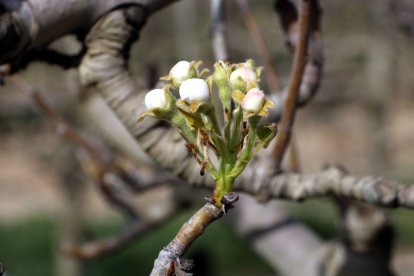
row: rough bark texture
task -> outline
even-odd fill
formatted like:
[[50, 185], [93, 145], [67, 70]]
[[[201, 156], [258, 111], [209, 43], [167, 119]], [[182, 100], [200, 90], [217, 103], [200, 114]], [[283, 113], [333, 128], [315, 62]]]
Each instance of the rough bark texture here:
[[75, 33], [81, 35], [87, 32], [99, 18], [110, 11], [121, 7], [134, 5], [142, 7], [149, 14], [150, 14], [178, 0], [90, 0], [86, 1], [82, 0], [63, 0], [59, 1], [49, 0], [37, 0], [35, 1], [1, 1], [0, 6], [0, 44], [3, 48], [0, 54], [0, 64], [7, 62], [19, 55], [23, 54], [27, 49], [44, 46], [54, 40], [68, 34]]
[[154, 261], [154, 267], [151, 273], [151, 276], [162, 276], [173, 275], [174, 268], [172, 267], [174, 261], [182, 256], [196, 238], [198, 238], [204, 231], [206, 227], [214, 221], [222, 216], [222, 211], [212, 204], [207, 203], [184, 224], [175, 237], [164, 249], [160, 251], [158, 258]]

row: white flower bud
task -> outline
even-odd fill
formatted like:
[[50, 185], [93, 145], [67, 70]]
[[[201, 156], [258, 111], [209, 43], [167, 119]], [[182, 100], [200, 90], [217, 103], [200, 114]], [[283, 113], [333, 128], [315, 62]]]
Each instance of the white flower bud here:
[[187, 61], [180, 61], [174, 65], [170, 71], [170, 77], [172, 78], [173, 82], [178, 84], [178, 86], [185, 80], [189, 79], [190, 77], [190, 63]]
[[230, 82], [233, 86], [237, 86], [240, 80], [244, 82], [244, 84], [247, 84], [248, 82], [252, 82], [256, 81], [256, 73], [251, 69], [245, 65], [242, 66], [231, 73], [230, 78]]
[[194, 79], [190, 79], [183, 81], [179, 89], [180, 98], [185, 101], [189, 103], [197, 102], [201, 102], [203, 103], [208, 101], [209, 99], [209, 89], [207, 83], [203, 79], [193, 78]]
[[260, 90], [256, 88], [253, 88], [249, 90], [241, 103], [241, 106], [245, 111], [254, 113], [258, 113], [262, 108], [265, 100], [265, 96], [262, 90]]
[[146, 95], [144, 100], [145, 104], [148, 109], [157, 108], [164, 108], [166, 107], [168, 103], [166, 98], [165, 95], [165, 91], [162, 89], [156, 89], [149, 91]]

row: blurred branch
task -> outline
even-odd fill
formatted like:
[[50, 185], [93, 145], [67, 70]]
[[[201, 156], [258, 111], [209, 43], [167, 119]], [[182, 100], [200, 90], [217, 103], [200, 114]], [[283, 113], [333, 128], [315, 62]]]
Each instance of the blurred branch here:
[[[297, 105], [300, 106], [307, 104], [313, 97], [319, 88], [322, 76], [323, 64], [323, 48], [321, 38], [321, 29], [320, 24], [322, 11], [318, 0], [313, 0], [309, 2], [310, 7], [309, 16], [309, 37], [306, 61], [305, 67], [299, 90]], [[276, 0], [274, 7], [279, 16], [280, 22], [287, 37], [286, 36], [287, 45], [291, 51], [296, 51], [298, 48], [300, 34], [299, 33], [300, 28], [298, 18], [298, 12], [294, 3], [289, 0]]]
[[179, 259], [186, 251], [189, 247], [204, 231], [207, 226], [223, 215], [222, 210], [218, 208], [213, 204], [207, 203], [199, 210], [184, 224], [175, 237], [163, 250], [161, 250], [156, 260], [155, 260], [153, 269], [151, 273], [152, 276], [162, 276], [173, 275], [177, 268], [176, 269], [177, 264], [175, 263], [176, 259], [179, 266]]
[[278, 127], [279, 131], [276, 139], [276, 143], [274, 147], [274, 158], [276, 167], [276, 171], [280, 171], [280, 169], [284, 154], [289, 143], [294, 121], [299, 92], [300, 85], [305, 66], [306, 51], [308, 43], [309, 24], [310, 20], [309, 17], [311, 4], [306, 0], [302, 0], [299, 9], [299, 21], [298, 19], [299, 37], [298, 46], [295, 52], [294, 62], [288, 87], [288, 95], [284, 105], [281, 120], [281, 122]]
[[265, 65], [265, 73], [269, 88], [273, 93], [278, 90], [278, 81], [277, 72], [273, 62], [271, 54], [263, 35], [254, 17], [251, 12], [248, 0], [237, 0], [237, 4], [238, 4], [241, 15], [242, 15], [247, 26], [252, 40], [262, 59]]
[[23, 55], [9, 63], [10, 68], [8, 73], [15, 73], [24, 69], [32, 62], [36, 61], [40, 61], [45, 62], [49, 64], [57, 65], [65, 69], [73, 68], [79, 66], [83, 53], [82, 49], [78, 54], [72, 55], [63, 54], [51, 49], [43, 49], [39, 50], [37, 49], [33, 49], [23, 54]]
[[5, 268], [1, 262], [0, 264], [0, 276], [6, 275], [6, 271]]
[[211, 21], [210, 34], [212, 42], [212, 47], [214, 52], [214, 56], [216, 60], [220, 60], [227, 61], [231, 59], [229, 51], [228, 46], [226, 31], [226, 23], [225, 25], [226, 17], [226, 0], [210, 0], [211, 10]]
[[128, 245], [132, 241], [138, 237], [144, 235], [155, 228], [159, 226], [167, 220], [175, 215], [180, 208], [173, 209], [170, 209], [162, 215], [150, 221], [146, 221], [134, 220], [125, 225], [119, 233], [101, 240], [87, 242], [80, 245], [70, 244], [64, 244], [62, 248], [63, 253], [75, 258], [83, 260], [89, 260], [97, 258], [110, 253], [113, 253]]
[[314, 276], [319, 275], [319, 257], [323, 249], [323, 241], [310, 229], [298, 221], [289, 216], [283, 209], [282, 204], [276, 202], [260, 203], [253, 197], [241, 194], [240, 203], [229, 218], [234, 230], [239, 234], [243, 236], [252, 245], [255, 250], [274, 270], [282, 275], [301, 275]]
[[414, 37], [414, 6], [409, 1], [403, 0], [390, 0], [389, 3], [390, 10], [392, 18], [397, 27], [406, 34], [411, 37]]
[[85, 138], [73, 127], [56, 111], [50, 106], [37, 88], [27, 83], [24, 79], [17, 75], [9, 77], [21, 90], [33, 100], [36, 105], [54, 125], [58, 133], [65, 137], [83, 150], [86, 154], [80, 156], [80, 163], [86, 175], [91, 179], [98, 183], [99, 189], [107, 200], [126, 214], [131, 218], [137, 218], [137, 215], [133, 208], [121, 197], [117, 195], [113, 188], [115, 185], [110, 183], [111, 178], [107, 176], [112, 174], [117, 176], [135, 190], [139, 191], [162, 184], [171, 179], [164, 174], [159, 174], [159, 177], [154, 177], [152, 182], [146, 181], [141, 184], [139, 180], [143, 180], [146, 178], [140, 175], [136, 168], [126, 167], [124, 164], [123, 159], [117, 156], [112, 156], [112, 154], [106, 150], [102, 150]]
[[386, 276], [394, 275], [391, 271], [390, 265], [391, 259], [391, 253], [393, 245], [394, 231], [393, 226], [390, 219], [387, 215], [384, 210], [364, 203], [350, 202], [343, 200], [338, 201], [341, 210], [342, 246], [345, 252], [345, 257], [342, 264], [337, 264], [338, 271], [334, 274], [343, 275], [356, 275], [364, 271], [369, 271], [371, 275]]
[[[81, 36], [94, 25], [97, 20], [108, 12], [128, 6], [140, 6], [147, 16], [178, 0], [91, 0], [87, 1], [79, 0], [61, 0], [56, 2], [52, 7], [48, 1], [1, 1], [0, 6], [0, 45], [2, 45], [2, 50], [0, 54], [0, 65], [6, 63], [11, 62], [22, 55], [30, 49], [46, 47], [50, 42], [68, 34], [75, 33]], [[77, 21], [72, 19], [77, 17]]]

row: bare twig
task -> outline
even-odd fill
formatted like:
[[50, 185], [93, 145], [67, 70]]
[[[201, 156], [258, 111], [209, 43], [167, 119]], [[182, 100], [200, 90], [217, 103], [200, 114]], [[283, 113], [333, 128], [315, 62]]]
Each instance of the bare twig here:
[[[323, 62], [323, 49], [321, 39], [321, 29], [320, 25], [321, 15], [321, 9], [318, 0], [310, 0], [309, 29], [309, 38], [306, 64], [299, 90], [299, 97], [297, 101], [297, 105], [300, 106], [304, 105], [310, 101], [316, 93], [320, 85], [322, 76]], [[290, 50], [295, 51], [298, 47], [299, 41], [298, 12], [295, 4], [288, 0], [275, 0], [275, 7], [280, 19], [282, 27], [286, 35], [287, 44]]]
[[308, 39], [309, 26], [310, 4], [308, 0], [302, 0], [299, 9], [299, 19], [298, 23], [299, 31], [299, 39], [298, 46], [295, 52], [294, 62], [288, 88], [288, 95], [284, 105], [281, 121], [274, 150], [274, 156], [276, 168], [276, 171], [280, 171], [280, 167], [282, 162], [285, 151], [289, 142], [294, 121], [301, 81], [305, 66], [305, 62]]
[[261, 57], [265, 65], [265, 72], [268, 85], [271, 91], [274, 92], [278, 90], [278, 82], [277, 71], [275, 67], [268, 47], [260, 29], [254, 17], [251, 13], [249, 4], [247, 0], [237, 0], [238, 5], [241, 13], [249, 30], [252, 40], [254, 44], [258, 50]]
[[231, 59], [228, 47], [226, 32], [226, 26], [225, 22], [226, 18], [226, 0], [211, 0], [211, 27], [210, 34], [212, 42], [212, 47], [214, 52], [214, 56], [216, 60], [222, 60], [227, 61]]
[[162, 276], [173, 275], [174, 269], [174, 262], [184, 254], [189, 247], [204, 231], [207, 226], [223, 215], [222, 210], [218, 208], [213, 204], [207, 203], [198, 211], [184, 224], [175, 237], [163, 250], [161, 250], [156, 260], [155, 260], [153, 269], [151, 273], [152, 276]]
[[116, 175], [126, 183], [134, 191], [141, 191], [170, 181], [175, 182], [173, 178], [165, 173], [155, 172], [148, 176], [140, 173], [138, 165], [123, 157], [119, 156], [115, 156], [107, 150], [98, 147], [84, 137], [64, 118], [55, 110], [50, 106], [37, 88], [31, 85], [18, 75], [13, 75], [10, 79], [27, 95], [32, 99], [41, 112], [45, 114], [48, 119], [53, 123], [58, 133], [74, 143], [86, 152], [93, 158], [87, 160], [94, 163], [94, 178], [104, 177], [106, 173], [112, 173]]
[[126, 224], [120, 232], [114, 235], [98, 241], [91, 241], [80, 245], [68, 244], [63, 245], [62, 249], [63, 253], [75, 258], [83, 260], [89, 260], [97, 258], [110, 253], [113, 253], [123, 248], [136, 238], [140, 236], [144, 235], [153, 229], [159, 226], [174, 215], [176, 214], [177, 209], [171, 209], [162, 216], [152, 221], [140, 221], [136, 220]]
[[32, 99], [41, 112], [45, 114], [47, 118], [49, 118], [55, 126], [57, 132], [88, 152], [90, 154], [96, 158], [102, 159], [102, 155], [100, 151], [91, 143], [86, 139], [79, 134], [73, 127], [71, 127], [61, 115], [50, 107], [50, 106], [41, 94], [37, 88], [27, 83], [24, 79], [17, 75], [10, 76], [10, 78], [15, 85], [23, 92]]

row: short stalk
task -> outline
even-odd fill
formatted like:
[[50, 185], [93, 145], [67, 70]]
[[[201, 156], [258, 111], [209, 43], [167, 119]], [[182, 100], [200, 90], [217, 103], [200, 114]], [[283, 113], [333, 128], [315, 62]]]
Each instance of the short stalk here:
[[[214, 194], [215, 204], [219, 209], [222, 205], [221, 200], [225, 194], [230, 192], [233, 187], [234, 181], [235, 178], [230, 176], [230, 173], [233, 168], [233, 165], [229, 163], [225, 164], [222, 164], [220, 167], [219, 177], [216, 181], [216, 185], [214, 190]], [[222, 160], [219, 161], [222, 162]]]

